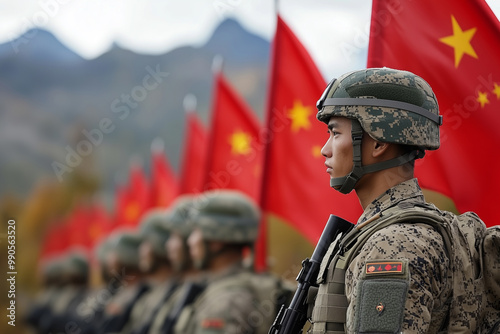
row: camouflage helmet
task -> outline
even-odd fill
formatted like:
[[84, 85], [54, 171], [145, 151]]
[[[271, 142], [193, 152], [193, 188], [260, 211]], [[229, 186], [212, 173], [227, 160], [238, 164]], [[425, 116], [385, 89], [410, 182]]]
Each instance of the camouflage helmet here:
[[[347, 176], [330, 178], [330, 186], [340, 192], [346, 194], [353, 190], [358, 181], [366, 174], [402, 165], [424, 156], [425, 149], [434, 150], [440, 147], [439, 132], [439, 127], [442, 123], [442, 118], [439, 114], [437, 99], [428, 83], [418, 76], [410, 72], [386, 68], [371, 68], [343, 74], [339, 79], [334, 79], [330, 82], [317, 104], [318, 112], [317, 119], [327, 124], [332, 116], [351, 118], [351, 134], [353, 146], [353, 169]], [[393, 159], [363, 166], [361, 156], [361, 146], [363, 131], [377, 141], [396, 144], [405, 145], [411, 149], [406, 153]]]
[[138, 268], [139, 262], [139, 247], [144, 239], [135, 231], [118, 231], [110, 237], [108, 252], [108, 256], [113, 253], [117, 260], [120, 265], [127, 266], [133, 268]]
[[194, 197], [189, 195], [184, 195], [179, 197], [172, 203], [171, 208], [165, 215], [164, 219], [162, 221], [164, 227], [168, 229], [181, 235], [182, 237], [187, 238], [190, 233], [192, 229], [189, 220], [190, 211], [194, 204]]
[[242, 244], [253, 243], [257, 236], [260, 214], [258, 209], [251, 199], [239, 192], [226, 190], [216, 190], [206, 192], [200, 195], [196, 204], [192, 209], [190, 219], [193, 225], [201, 230], [205, 241], [221, 241], [229, 243]]
[[42, 277], [44, 284], [50, 285], [59, 284], [61, 281], [63, 269], [64, 261], [64, 257], [60, 256], [56, 256], [44, 261], [41, 265], [41, 271]]
[[73, 251], [65, 257], [63, 267], [63, 271], [62, 275], [74, 279], [79, 279], [83, 281], [87, 281], [89, 274], [89, 265], [88, 256], [84, 252], [80, 251]]
[[161, 258], [165, 257], [165, 250], [164, 246], [166, 241], [170, 235], [170, 229], [166, 227], [165, 221], [168, 214], [167, 210], [161, 209], [155, 209], [147, 213], [140, 223], [139, 232], [143, 239], [147, 241], [151, 244], [153, 251], [155, 255]]
[[379, 141], [414, 146], [429, 150], [439, 149], [440, 144], [439, 127], [442, 123], [442, 118], [439, 114], [439, 109], [437, 99], [430, 86], [424, 79], [408, 71], [397, 70], [383, 67], [385, 68], [371, 68], [351, 72], [331, 81], [317, 105], [318, 109], [317, 119], [327, 124], [331, 116], [340, 116], [358, 120], [364, 130], [373, 138]]

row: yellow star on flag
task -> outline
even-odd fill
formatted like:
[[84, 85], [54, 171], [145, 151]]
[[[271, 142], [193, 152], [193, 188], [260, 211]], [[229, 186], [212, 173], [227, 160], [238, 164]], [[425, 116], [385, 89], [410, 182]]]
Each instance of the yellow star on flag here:
[[476, 100], [480, 103], [482, 108], [484, 108], [485, 105], [489, 103], [488, 96], [487, 98], [487, 94], [488, 93], [479, 91], [478, 94], [478, 96]]
[[301, 129], [309, 129], [311, 125], [309, 118], [311, 114], [310, 108], [306, 106], [302, 105], [301, 101], [296, 100], [294, 103], [293, 108], [289, 110], [288, 116], [291, 120], [292, 124], [291, 125], [292, 132], [297, 132]]
[[500, 85], [499, 85], [496, 83], [494, 83], [494, 88], [492, 92], [496, 95], [497, 99], [500, 99]]
[[236, 131], [231, 136], [230, 135], [229, 142], [231, 146], [231, 152], [236, 155], [247, 155], [251, 153], [251, 143], [252, 139], [251, 135], [243, 131]]
[[456, 20], [453, 15], [451, 17], [452, 21], [453, 35], [441, 38], [440, 41], [445, 44], [454, 48], [455, 62], [455, 67], [457, 68], [464, 54], [467, 54], [477, 59], [478, 57], [470, 42], [475, 33], [477, 29], [473, 28], [463, 31]]
[[322, 156], [321, 151], [321, 146], [317, 145], [316, 145], [312, 147], [312, 153], [313, 157], [317, 158]]
[[125, 209], [125, 218], [130, 222], [134, 222], [139, 216], [139, 207], [138, 203], [134, 202], [129, 204], [128, 204], [126, 208]]

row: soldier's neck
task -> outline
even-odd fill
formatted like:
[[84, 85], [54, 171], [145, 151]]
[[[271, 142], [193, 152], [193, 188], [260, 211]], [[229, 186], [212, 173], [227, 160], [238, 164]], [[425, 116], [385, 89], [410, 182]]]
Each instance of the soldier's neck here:
[[210, 272], [220, 272], [225, 270], [231, 267], [242, 263], [242, 256], [241, 252], [231, 251], [226, 251], [219, 254], [211, 259], [210, 264], [208, 268]]
[[402, 166], [399, 166], [364, 175], [356, 185], [355, 190], [363, 210], [378, 197], [389, 189], [403, 182], [411, 179], [414, 177], [413, 168], [407, 164]]
[[162, 265], [157, 268], [154, 272], [149, 275], [148, 276], [148, 280], [149, 280], [154, 283], [160, 283], [165, 281], [169, 279], [172, 275], [172, 271], [168, 266], [164, 265]]

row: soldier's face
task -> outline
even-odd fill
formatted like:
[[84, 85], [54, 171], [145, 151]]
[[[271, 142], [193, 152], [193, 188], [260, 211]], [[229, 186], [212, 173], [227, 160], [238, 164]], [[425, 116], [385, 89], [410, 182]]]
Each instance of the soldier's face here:
[[328, 131], [329, 137], [322, 149], [321, 152], [325, 159], [325, 165], [327, 168], [326, 172], [330, 175], [331, 178], [342, 177], [350, 173], [353, 165], [353, 152], [351, 132], [351, 120], [344, 117], [331, 117], [328, 124]]
[[190, 235], [188, 239], [188, 244], [190, 252], [191, 257], [194, 263], [198, 263], [196, 262], [201, 261], [205, 258], [205, 253], [206, 251], [202, 231], [198, 229], [194, 229], [192, 233]]
[[140, 247], [139, 248], [139, 256], [140, 258], [139, 267], [142, 272], [146, 272], [146, 273], [151, 271], [153, 267], [153, 249], [151, 243], [146, 241], [146, 242], [141, 243]]
[[176, 233], [172, 233], [166, 242], [165, 247], [167, 252], [167, 256], [173, 265], [180, 264], [184, 263], [185, 259], [184, 248], [184, 242], [183, 237]]

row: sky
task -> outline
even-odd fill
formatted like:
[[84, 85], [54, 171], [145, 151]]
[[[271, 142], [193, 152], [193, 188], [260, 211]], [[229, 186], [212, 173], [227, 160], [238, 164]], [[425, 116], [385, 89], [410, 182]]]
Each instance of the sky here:
[[[0, 0], [0, 43], [9, 42], [30, 28], [37, 26], [50, 31], [67, 46], [85, 58], [92, 59], [107, 51], [115, 42], [122, 47], [139, 53], [160, 54], [184, 45], [201, 45], [207, 40], [217, 25], [227, 17], [235, 18], [248, 30], [270, 41], [275, 31], [276, 17], [276, 5], [274, 1], [266, 0], [15, 0]], [[280, 13], [309, 51], [326, 80], [350, 70], [357, 69], [365, 66], [371, 10], [371, 0], [281, 0], [278, 5]], [[488, 3], [496, 14], [500, 15], [500, 0], [489, 0]]]

